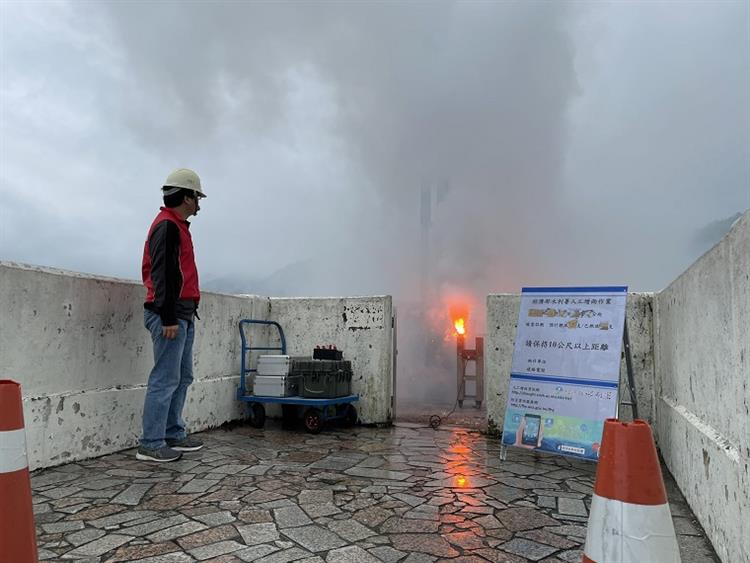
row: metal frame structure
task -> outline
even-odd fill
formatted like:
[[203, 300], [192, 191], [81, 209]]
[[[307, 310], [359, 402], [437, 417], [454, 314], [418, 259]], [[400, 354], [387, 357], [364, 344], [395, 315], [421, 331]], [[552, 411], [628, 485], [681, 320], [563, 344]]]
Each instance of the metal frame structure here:
[[[239, 321], [239, 329], [241, 341], [241, 360], [240, 385], [237, 391], [237, 396], [241, 401], [247, 395], [246, 378], [246, 374], [257, 372], [257, 369], [247, 367], [247, 353], [253, 351], [278, 351], [284, 355], [287, 353], [286, 340], [283, 330], [279, 323], [272, 321], [249, 319], [243, 319]], [[254, 324], [270, 326], [274, 326], [278, 329], [281, 345], [278, 347], [250, 347], [245, 333], [244, 326], [250, 324]]]
[[[240, 384], [237, 390], [237, 399], [250, 405], [250, 422], [252, 426], [259, 428], [263, 427], [265, 420], [265, 404], [295, 405], [307, 407], [303, 415], [303, 419], [306, 429], [312, 433], [319, 433], [327, 421], [334, 420], [342, 420], [349, 425], [354, 425], [357, 420], [357, 412], [352, 403], [359, 400], [359, 396], [355, 394], [340, 397], [320, 399], [295, 396], [287, 397], [260, 396], [248, 394], [246, 380], [247, 374], [257, 372], [257, 368], [248, 367], [247, 354], [252, 351], [277, 351], [285, 355], [287, 351], [285, 335], [279, 323], [272, 321], [249, 319], [243, 319], [238, 322], [241, 342], [241, 359]], [[250, 346], [249, 341], [245, 333], [245, 326], [251, 324], [275, 326], [278, 330], [281, 345], [276, 347], [258, 347]]]
[[[457, 337], [457, 400], [459, 408], [463, 408], [463, 402], [467, 398], [465, 382], [468, 380], [475, 380], [475, 395], [473, 396], [476, 408], [481, 408], [484, 395], [484, 337], [475, 337], [475, 350], [470, 350], [465, 348], [465, 336], [460, 334]], [[471, 361], [475, 362], [475, 375], [466, 375], [467, 364]]]

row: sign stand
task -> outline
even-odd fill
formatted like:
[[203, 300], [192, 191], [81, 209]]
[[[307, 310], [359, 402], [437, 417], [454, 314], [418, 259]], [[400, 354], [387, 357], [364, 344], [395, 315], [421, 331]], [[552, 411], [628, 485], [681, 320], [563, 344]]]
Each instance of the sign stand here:
[[633, 407], [632, 410], [633, 419], [638, 419], [638, 410], [635, 384], [633, 370], [629, 336], [627, 320], [625, 318], [623, 330], [623, 339], [628, 385], [630, 397], [630, 401], [621, 401], [621, 404]]
[[[630, 341], [627, 320], [627, 318], [623, 318], [623, 332], [622, 337], [624, 358], [625, 357], [627, 381], [630, 400], [623, 400], [619, 401], [619, 405], [626, 405], [631, 407], [633, 420], [639, 417], [637, 397], [632, 358]], [[507, 451], [508, 447], [501, 439], [500, 459], [505, 462], [507, 458]], [[617, 415], [619, 417], [619, 408]]]

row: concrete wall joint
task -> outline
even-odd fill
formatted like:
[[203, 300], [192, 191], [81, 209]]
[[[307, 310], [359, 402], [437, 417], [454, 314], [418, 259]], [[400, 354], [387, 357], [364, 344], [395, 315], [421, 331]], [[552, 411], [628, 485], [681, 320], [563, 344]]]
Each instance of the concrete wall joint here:
[[704, 435], [709, 441], [715, 444], [717, 448], [724, 452], [730, 460], [737, 464], [740, 464], [741, 458], [740, 448], [732, 442], [715, 428], [690, 411], [686, 406], [678, 404], [675, 399], [666, 396], [662, 396], [662, 401], [685, 419], [687, 423]]

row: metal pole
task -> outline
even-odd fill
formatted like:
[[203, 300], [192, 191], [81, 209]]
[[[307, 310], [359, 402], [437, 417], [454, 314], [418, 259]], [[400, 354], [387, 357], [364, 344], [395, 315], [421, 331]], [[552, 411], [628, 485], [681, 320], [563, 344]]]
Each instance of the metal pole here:
[[465, 396], [465, 387], [464, 383], [466, 362], [464, 358], [465, 340], [464, 335], [458, 334], [456, 342], [457, 344], [457, 400], [459, 408], [463, 408], [463, 403]]
[[627, 318], [624, 322], [623, 337], [624, 346], [628, 383], [631, 401], [630, 405], [632, 408], [633, 418], [636, 419], [639, 417], [638, 410], [635, 384], [634, 379], [631, 354]]
[[484, 395], [484, 337], [475, 337], [475, 344], [476, 384], [476, 391], [475, 404], [477, 408], [481, 408]]
[[392, 371], [393, 369], [392, 378], [392, 395], [391, 399], [392, 409], [392, 419], [396, 420], [397, 404], [397, 358], [398, 354], [397, 335], [397, 310], [395, 306], [393, 309], [392, 324]]

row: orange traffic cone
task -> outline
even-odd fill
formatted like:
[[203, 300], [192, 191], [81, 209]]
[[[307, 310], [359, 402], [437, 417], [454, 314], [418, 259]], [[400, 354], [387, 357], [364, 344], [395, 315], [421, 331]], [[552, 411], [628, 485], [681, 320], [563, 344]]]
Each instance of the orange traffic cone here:
[[588, 526], [583, 563], [680, 563], [680, 556], [656, 449], [650, 426], [645, 421], [637, 420], [631, 423], [623, 423], [616, 419], [607, 419], [605, 423]]
[[30, 479], [26, 454], [25, 436], [20, 386], [16, 381], [0, 380], [0, 560], [16, 563], [34, 563], [38, 560], [37, 555], [36, 534], [32, 504]]

